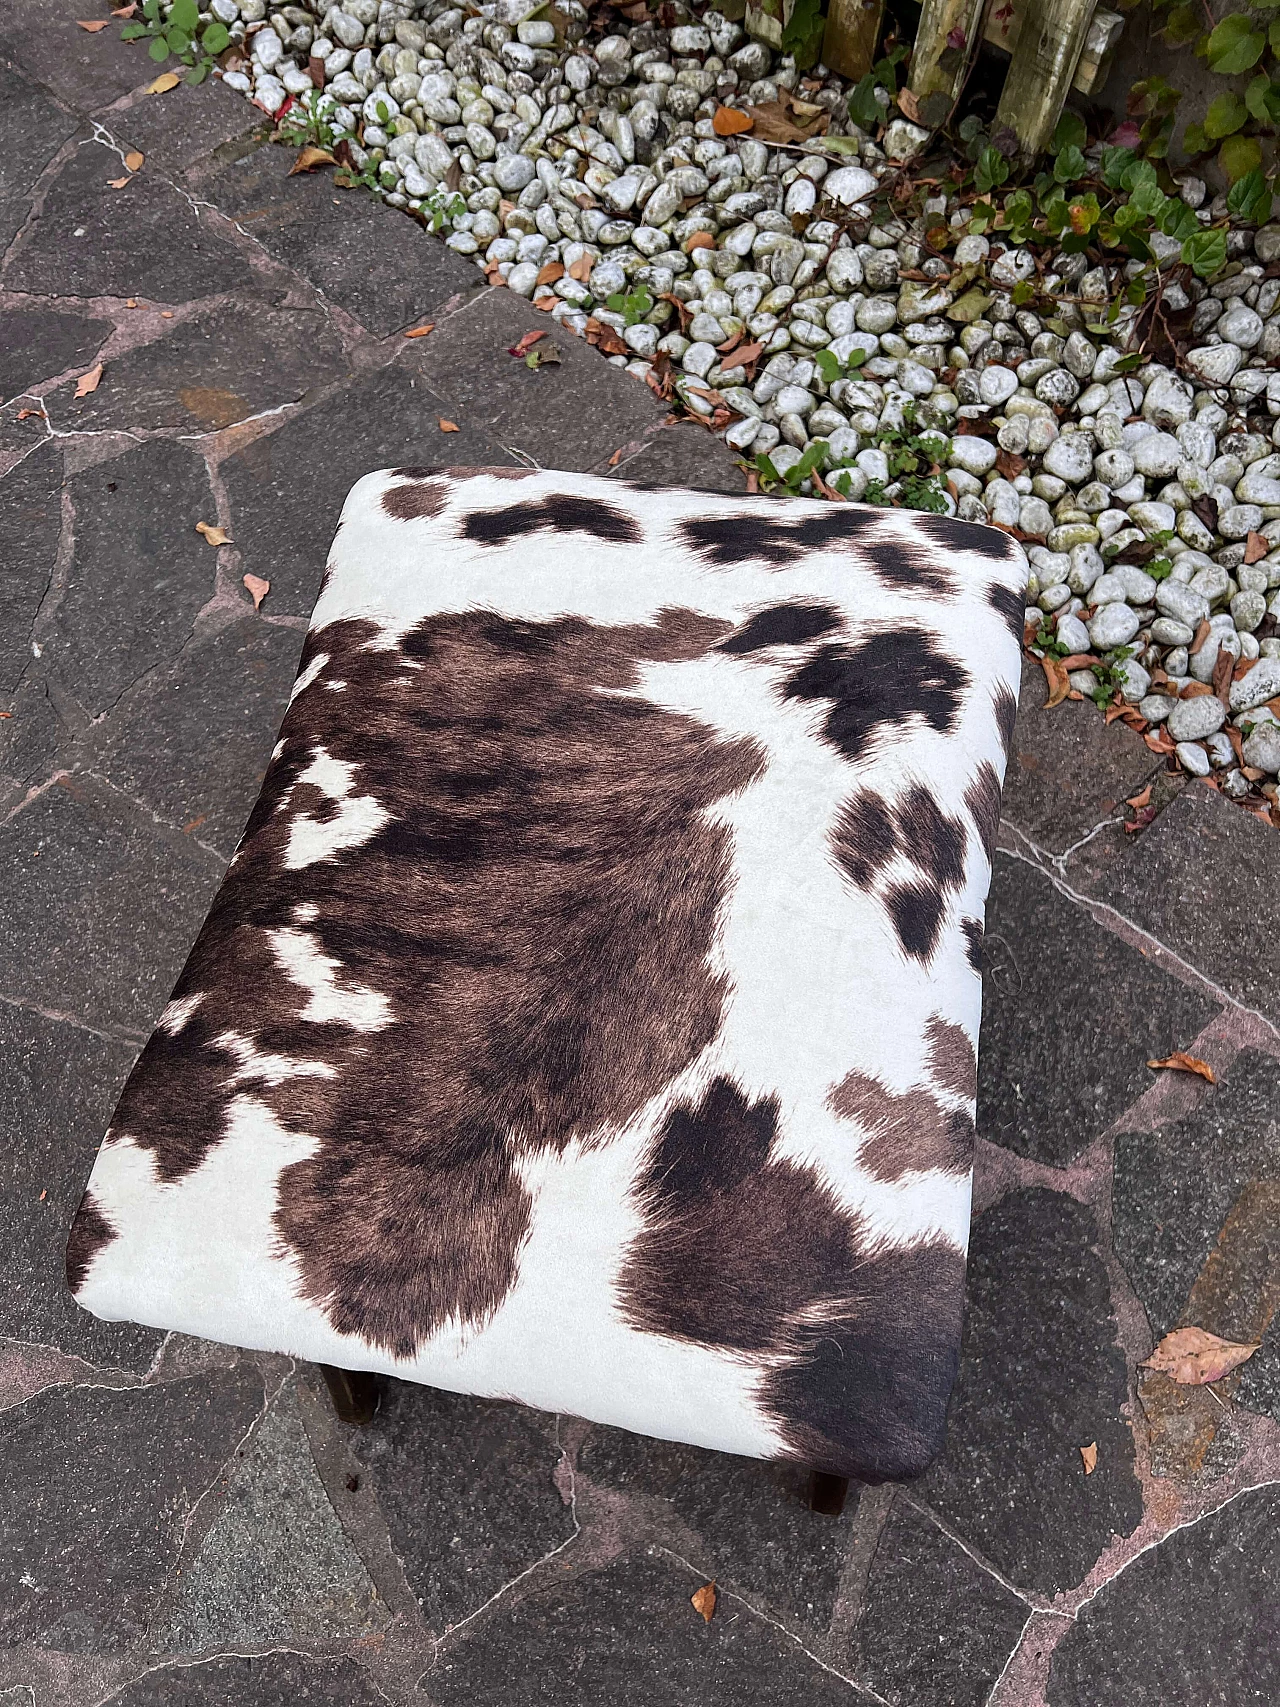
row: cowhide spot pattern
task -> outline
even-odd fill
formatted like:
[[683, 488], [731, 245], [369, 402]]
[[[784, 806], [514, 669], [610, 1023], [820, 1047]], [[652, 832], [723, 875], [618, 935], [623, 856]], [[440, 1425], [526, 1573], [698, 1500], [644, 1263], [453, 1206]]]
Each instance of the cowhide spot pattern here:
[[123, 1092], [68, 1247], [68, 1283], [93, 1310], [543, 1405], [874, 1480], [917, 1473], [936, 1451], [958, 1350], [973, 1129], [982, 921], [1019, 660], [1006, 620], [1026, 568], [1011, 540], [943, 517], [655, 491], [526, 469], [444, 471], [404, 467], [365, 480], [348, 500], [276, 750], [240, 845], [171, 999]]
[[[865, 1480], [918, 1474], [938, 1449], [941, 1423], [935, 1396], [954, 1376], [957, 1304], [944, 1295], [962, 1273], [963, 1256], [944, 1244], [896, 1249], [881, 1246], [823, 1185], [816, 1172], [773, 1155], [779, 1112], [774, 1099], [750, 1100], [732, 1080], [717, 1077], [697, 1105], [678, 1104], [663, 1127], [638, 1188], [644, 1197], [646, 1230], [631, 1250], [620, 1280], [622, 1308], [637, 1327], [755, 1358], [764, 1373], [760, 1398], [791, 1454], [821, 1468], [846, 1466], [853, 1451]], [[838, 1366], [851, 1357], [854, 1370], [841, 1377]], [[911, 1347], [904, 1365], [896, 1360], [904, 1342]], [[895, 1398], [895, 1371], [907, 1384]]]

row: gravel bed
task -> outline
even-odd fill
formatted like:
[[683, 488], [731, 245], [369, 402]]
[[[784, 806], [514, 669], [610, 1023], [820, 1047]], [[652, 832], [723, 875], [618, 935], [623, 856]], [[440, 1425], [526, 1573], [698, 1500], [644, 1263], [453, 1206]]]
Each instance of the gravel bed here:
[[[309, 6], [254, 0], [209, 0], [245, 56], [223, 79], [278, 119], [296, 123], [303, 106], [363, 140], [347, 156], [389, 202], [420, 214], [499, 285], [526, 297], [722, 435], [749, 462], [764, 453], [782, 477], [815, 445], [817, 488], [879, 503], [915, 497], [890, 458], [895, 433], [922, 434], [939, 473], [927, 485], [936, 508], [1013, 531], [1028, 547], [1027, 645], [1046, 661], [1050, 690], [1111, 705], [1188, 774], [1207, 777], [1229, 798], [1280, 822], [1280, 456], [1280, 224], [1229, 232], [1227, 268], [1209, 285], [1181, 271], [1165, 288], [1162, 310], [1190, 328], [1181, 373], [1155, 362], [1125, 372], [1124, 347], [1137, 310], [1122, 306], [1109, 334], [1090, 331], [1141, 266], [1094, 268], [1083, 255], [1036, 256], [966, 232], [970, 214], [939, 191], [908, 217], [894, 212], [893, 190], [928, 133], [895, 117], [876, 141], [847, 117], [848, 85], [820, 65], [806, 74], [713, 10], [663, 29], [651, 20], [599, 35], [576, 0], [529, 19], [523, 0], [482, 3], [472, 16], [442, 0], [316, 0]], [[713, 130], [716, 109], [783, 103], [804, 126], [830, 115], [825, 135], [789, 147]], [[1180, 193], [1204, 224], [1226, 215], [1200, 180], [1184, 174]], [[960, 237], [946, 255], [929, 251], [924, 231], [947, 222]], [[1021, 304], [1017, 286], [1032, 279], [1051, 313]], [[1179, 244], [1155, 235], [1156, 260], [1174, 264]], [[745, 367], [734, 352], [759, 345]]]

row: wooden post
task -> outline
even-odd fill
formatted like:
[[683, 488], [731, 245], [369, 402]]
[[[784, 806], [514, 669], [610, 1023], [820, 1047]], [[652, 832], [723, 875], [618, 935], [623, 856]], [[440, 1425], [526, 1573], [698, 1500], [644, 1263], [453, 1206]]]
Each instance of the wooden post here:
[[[980, 21], [984, 0], [925, 0], [912, 54], [909, 88], [916, 97], [921, 123], [935, 128], [946, 123], [960, 96], [969, 64], [978, 48]], [[953, 37], [958, 44], [948, 45]]]
[[828, 68], [856, 82], [869, 72], [875, 60], [883, 23], [884, 0], [830, 0], [823, 41], [822, 59]]
[[996, 116], [997, 127], [1008, 126], [1014, 131], [1025, 154], [1032, 157], [1048, 146], [1073, 80], [1093, 16], [1095, 0], [1030, 0], [1022, 21]]

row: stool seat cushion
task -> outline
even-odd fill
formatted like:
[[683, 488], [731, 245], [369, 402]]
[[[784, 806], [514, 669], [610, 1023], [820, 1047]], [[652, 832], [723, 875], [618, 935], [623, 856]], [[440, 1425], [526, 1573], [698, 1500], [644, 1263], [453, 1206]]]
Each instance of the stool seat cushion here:
[[67, 1272], [78, 1300], [95, 1314], [562, 1411], [650, 1434], [872, 1480], [918, 1473], [937, 1450], [958, 1357], [973, 1145], [982, 923], [1015, 704], [1027, 563], [1016, 542], [996, 530], [902, 510], [697, 493], [540, 471], [396, 469], [361, 479], [344, 508], [289, 708], [253, 814], [173, 995], [127, 1083], [71, 1233]]

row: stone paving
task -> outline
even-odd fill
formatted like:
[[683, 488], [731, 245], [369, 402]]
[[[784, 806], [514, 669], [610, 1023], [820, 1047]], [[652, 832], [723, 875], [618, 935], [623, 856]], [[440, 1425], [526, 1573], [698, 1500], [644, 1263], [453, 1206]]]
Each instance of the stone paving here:
[[[0, 1127], [8, 1279], [0, 1303], [0, 1707], [264, 1707], [268, 1703], [703, 1707], [880, 1702], [896, 1707], [1227, 1707], [1280, 1700], [1280, 961], [1273, 945], [1280, 837], [1203, 786], [1170, 777], [1139, 739], [1080, 703], [1045, 712], [1042, 674], [1029, 666], [990, 909], [975, 1208], [964, 1360], [945, 1455], [918, 1484], [854, 1490], [840, 1520], [810, 1514], [797, 1473], [392, 1382], [367, 1429], [339, 1424], [314, 1368], [89, 1318], [69, 1303], [60, 1280], [63, 1236], [123, 1079], [160, 1010], [232, 850], [268, 757], [342, 495], [357, 475], [386, 463], [534, 462], [728, 490], [743, 486], [730, 452], [696, 426], [669, 427], [648, 389], [566, 335], [560, 364], [531, 372], [506, 350], [542, 317], [389, 209], [287, 172], [288, 155], [259, 145], [252, 109], [215, 86], [148, 97], [146, 57], [76, 29], [70, 0], [28, 0], [0, 16], [0, 533], [0, 870]], [[1235, 1378], [1189, 1393], [1137, 1366], [1179, 1321], [1264, 1344]], [[1149, 1071], [1145, 1061], [1180, 1047], [1210, 1061], [1219, 1082]], [[1124, 801], [1151, 781], [1158, 816], [1130, 835]], [[688, 1604], [710, 1577], [721, 1597], [709, 1625]], [[102, 383], [78, 400], [75, 379], [101, 361]], [[146, 162], [124, 188], [121, 154], [136, 147]], [[224, 527], [233, 544], [210, 548], [195, 523]], [[243, 574], [272, 582], [255, 614]]]

